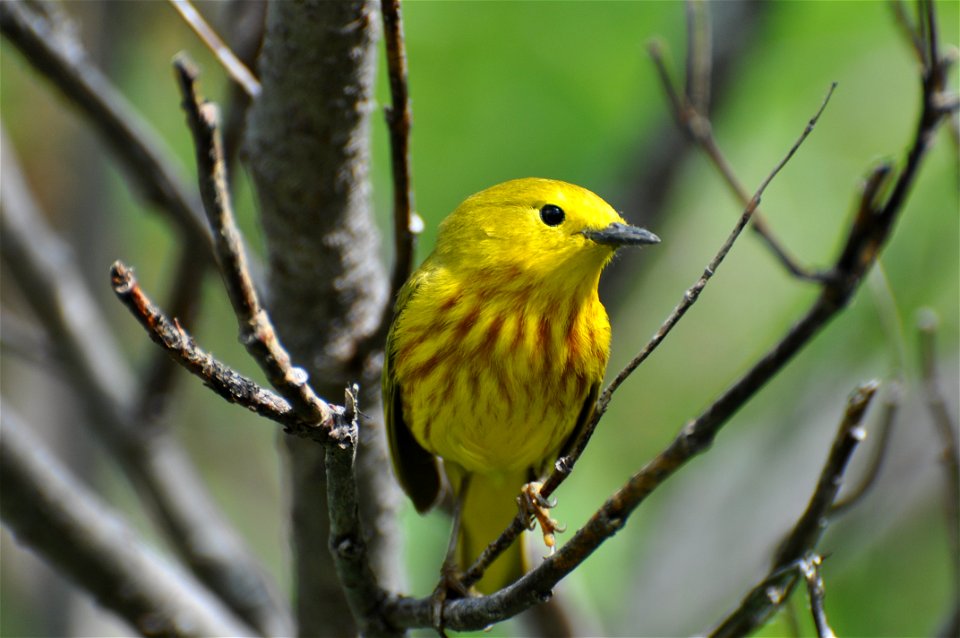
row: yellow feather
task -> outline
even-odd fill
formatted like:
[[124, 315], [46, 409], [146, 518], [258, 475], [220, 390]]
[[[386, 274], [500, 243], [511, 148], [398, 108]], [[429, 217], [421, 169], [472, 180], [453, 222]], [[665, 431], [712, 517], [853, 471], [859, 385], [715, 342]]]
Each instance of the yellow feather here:
[[[468, 566], [516, 514], [516, 498], [525, 482], [545, 472], [579, 424], [588, 415], [607, 364], [610, 336], [609, 319], [597, 295], [598, 278], [619, 244], [658, 242], [655, 236], [627, 225], [611, 206], [587, 189], [555, 180], [528, 178], [503, 183], [469, 197], [441, 224], [435, 249], [401, 290], [388, 342], [383, 384], [388, 429], [395, 468], [402, 485], [422, 512], [436, 500], [440, 484], [434, 457], [442, 458], [455, 496], [463, 502], [459, 558], [462, 567]], [[491, 593], [524, 573], [519, 543], [495, 562], [477, 588]]]

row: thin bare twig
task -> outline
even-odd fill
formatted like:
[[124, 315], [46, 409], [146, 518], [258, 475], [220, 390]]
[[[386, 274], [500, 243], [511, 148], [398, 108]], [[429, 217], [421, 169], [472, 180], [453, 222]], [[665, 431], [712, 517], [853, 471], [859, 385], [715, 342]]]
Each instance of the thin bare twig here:
[[173, 360], [201, 379], [205, 385], [229, 402], [237, 404], [285, 426], [287, 431], [310, 438], [316, 438], [315, 428], [305, 428], [286, 400], [231, 369], [200, 348], [177, 320], [171, 321], [155, 306], [141, 289], [131, 270], [118, 260], [111, 268], [111, 284], [117, 296], [145, 328], [153, 341], [160, 345]]
[[827, 515], [836, 499], [847, 463], [858, 445], [867, 436], [861, 425], [864, 415], [879, 387], [879, 381], [869, 381], [859, 386], [849, 397], [845, 412], [827, 460], [819, 478], [817, 488], [805, 512], [797, 522], [792, 532], [781, 546], [773, 561], [775, 565], [784, 565], [799, 557], [806, 551], [812, 550], [821, 537], [828, 523]]
[[[138, 407], [139, 415], [137, 420], [144, 426], [149, 427], [158, 424], [173, 393], [177, 367], [174, 359], [161, 351], [155, 351], [145, 367], [139, 386], [135, 403]], [[172, 279], [171, 299], [166, 303], [171, 313], [180, 322], [191, 325], [199, 309], [204, 278], [207, 268], [208, 260], [185, 244], [180, 250]]]
[[183, 104], [190, 129], [195, 141], [201, 197], [215, 240], [214, 248], [226, 288], [240, 325], [240, 340], [267, 376], [271, 383], [291, 405], [304, 421], [331, 428], [335, 416], [332, 407], [317, 396], [307, 382], [307, 372], [292, 365], [289, 355], [280, 343], [269, 317], [260, 302], [247, 265], [246, 253], [233, 216], [218, 125], [218, 112], [215, 105], [204, 101], [197, 91], [195, 66], [181, 53], [174, 61], [174, 67], [184, 100]]
[[230, 78], [245, 91], [249, 97], [256, 98], [260, 93], [261, 88], [259, 82], [253, 74], [225, 43], [197, 10], [189, 0], [168, 0], [181, 17], [213, 54], [227, 72]]
[[748, 201], [739, 221], [717, 253], [707, 266], [698, 281], [685, 292], [683, 298], [644, 348], [614, 379], [599, 398], [596, 411], [601, 415], [605, 412], [613, 393], [640, 364], [649, 356], [697, 299], [709, 280], [714, 274], [744, 228], [753, 218], [760, 203], [762, 194], [773, 179], [793, 156], [811, 132], [825, 109], [837, 85], [832, 83], [818, 110], [808, 122], [800, 136], [786, 154], [762, 182], [754, 194]]
[[[710, 44], [710, 26], [705, 3], [687, 3], [687, 76], [685, 80], [686, 91], [682, 96], [677, 92], [663, 57], [661, 46], [658, 42], [650, 42], [648, 48], [677, 124], [705, 152], [743, 207], [748, 205], [751, 198], [717, 145], [707, 111], [709, 90]], [[763, 214], [759, 210], [754, 213], [751, 228], [760, 235], [768, 247], [787, 270], [798, 279], [821, 282], [826, 275], [811, 270], [801, 265], [786, 249], [769, 227]]]
[[254, 632], [190, 575], [161, 557], [123, 520], [46, 451], [45, 446], [30, 433], [32, 429], [6, 404], [1, 414], [3, 435], [0, 439], [0, 479], [4, 487], [4, 496], [0, 503], [4, 524], [15, 533], [17, 541], [30, 547], [95, 598], [98, 603], [111, 610], [144, 635], [163, 635], [250, 636]]
[[828, 524], [828, 515], [839, 490], [845, 469], [858, 444], [865, 438], [865, 432], [859, 424], [878, 387], [878, 383], [874, 381], [861, 385], [849, 398], [846, 410], [814, 492], [806, 509], [776, 553], [769, 574], [745, 596], [740, 606], [710, 632], [711, 638], [721, 638], [746, 635], [766, 623], [773, 614], [789, 597], [800, 576], [805, 575], [819, 559], [813, 552]]
[[1, 2], [0, 7], [0, 27], [4, 36], [22, 52], [28, 61], [81, 111], [120, 159], [119, 164], [128, 174], [146, 198], [169, 216], [184, 233], [188, 244], [196, 247], [209, 245], [210, 239], [196, 198], [190, 195], [177, 166], [173, 163], [159, 136], [89, 59], [81, 45], [67, 28], [53, 24], [47, 17], [33, 11], [23, 2]]
[[355, 465], [358, 440], [358, 386], [354, 385], [345, 392], [344, 425], [335, 432], [338, 440], [337, 445], [327, 445], [325, 459], [330, 528], [328, 546], [353, 615], [362, 636], [379, 636], [397, 638], [405, 634], [402, 630], [391, 625], [383, 616], [383, 606], [389, 595], [380, 587], [370, 564], [368, 545], [359, 513], [360, 500], [355, 472]]
[[801, 570], [807, 584], [808, 596], [818, 638], [836, 638], [836, 634], [829, 625], [824, 608], [824, 600], [825, 592], [820, 568], [822, 564], [822, 557], [816, 554], [812, 554], [803, 562]]
[[391, 105], [385, 108], [385, 117], [389, 133], [393, 187], [393, 227], [394, 260], [387, 303], [383, 309], [378, 326], [357, 348], [354, 364], [359, 366], [372, 351], [382, 349], [393, 318], [394, 304], [399, 291], [409, 277], [413, 267], [415, 239], [422, 222], [413, 209], [413, 192], [410, 163], [410, 133], [412, 121], [407, 78], [408, 74], [400, 0], [381, 0], [381, 11], [383, 20], [391, 98]]
[[875, 484], [879, 476], [888, 452], [892, 438], [893, 428], [899, 410], [902, 397], [902, 387], [899, 381], [893, 381], [888, 384], [877, 434], [878, 440], [874, 443], [873, 452], [867, 467], [859, 479], [855, 486], [846, 491], [843, 498], [836, 500], [830, 512], [830, 516], [834, 517], [847, 511], [859, 503]]
[[921, 36], [916, 27], [913, 23], [902, 0], [890, 0], [889, 4], [894, 16], [894, 23], [898, 28], [901, 34], [907, 42], [920, 63], [924, 63], [924, 45]]
[[950, 560], [954, 591], [954, 600], [960, 600], [960, 447], [958, 443], [955, 422], [949, 413], [946, 402], [939, 387], [936, 362], [936, 336], [939, 320], [931, 309], [925, 309], [920, 312], [917, 322], [920, 341], [921, 367], [924, 394], [933, 424], [941, 442], [941, 461], [943, 469], [944, 487], [943, 494], [944, 512], [950, 547]]
[[407, 65], [400, 0], [382, 0], [381, 7], [383, 17], [392, 105], [385, 110], [390, 135], [392, 170], [394, 189], [394, 236], [395, 262], [391, 279], [391, 303], [409, 276], [413, 265], [414, 234], [412, 229], [413, 199], [410, 164], [410, 131], [412, 124], [412, 116], [408, 91]]

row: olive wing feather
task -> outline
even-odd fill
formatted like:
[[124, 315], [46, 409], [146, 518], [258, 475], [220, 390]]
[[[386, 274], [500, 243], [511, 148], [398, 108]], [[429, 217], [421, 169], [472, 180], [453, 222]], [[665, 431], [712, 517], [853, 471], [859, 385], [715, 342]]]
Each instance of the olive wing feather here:
[[[382, 386], [386, 431], [395, 473], [402, 488], [413, 502], [418, 512], [423, 513], [432, 508], [438, 498], [442, 486], [437, 459], [417, 442], [404, 419], [401, 385], [396, 378], [393, 367], [395, 352], [393, 328], [387, 338]], [[416, 294], [420, 282], [416, 273], [399, 292], [394, 314], [394, 322], [399, 318], [410, 299]]]
[[593, 415], [599, 394], [600, 384], [600, 380], [592, 384], [588, 392], [577, 418], [576, 424], [573, 429], [559, 449], [557, 458], [568, 455], [573, 451], [578, 439]]

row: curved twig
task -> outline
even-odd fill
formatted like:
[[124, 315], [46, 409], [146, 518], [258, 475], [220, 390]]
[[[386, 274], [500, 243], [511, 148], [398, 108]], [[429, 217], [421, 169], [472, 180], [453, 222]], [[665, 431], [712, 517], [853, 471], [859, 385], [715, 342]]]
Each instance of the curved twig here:
[[885, 461], [892, 437], [893, 429], [900, 405], [902, 390], [899, 380], [887, 384], [887, 395], [884, 401], [883, 410], [878, 427], [877, 440], [874, 444], [874, 449], [867, 468], [859, 478], [855, 486], [846, 491], [843, 498], [835, 501], [829, 515], [834, 517], [847, 511], [859, 503], [875, 484]]
[[140, 287], [131, 270], [118, 260], [111, 268], [111, 284], [117, 296], [145, 328], [153, 341], [162, 347], [175, 361], [200, 378], [206, 386], [229, 402], [237, 404], [285, 426], [286, 431], [310, 438], [317, 438], [317, 428], [307, 427], [294, 412], [286, 400], [264, 388], [230, 368], [199, 347], [177, 320], [172, 321], [154, 305]]
[[245, 91], [250, 98], [256, 98], [260, 93], [261, 88], [259, 82], [254, 75], [226, 44], [213, 29], [189, 0], [168, 0], [184, 21], [213, 54], [227, 72], [230, 78]]

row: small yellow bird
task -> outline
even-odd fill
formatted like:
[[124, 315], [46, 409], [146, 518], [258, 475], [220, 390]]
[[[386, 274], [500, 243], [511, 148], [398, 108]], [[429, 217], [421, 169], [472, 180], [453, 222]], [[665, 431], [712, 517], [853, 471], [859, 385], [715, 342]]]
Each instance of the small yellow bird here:
[[[582, 187], [551, 179], [525, 178], [499, 184], [468, 197], [440, 226], [435, 250], [412, 275], [399, 294], [387, 344], [382, 386], [387, 430], [394, 468], [400, 483], [421, 514], [433, 506], [441, 491], [440, 458], [460, 514], [457, 560], [460, 569], [466, 569], [516, 516], [518, 495], [528, 482], [542, 477], [591, 414], [609, 355], [610, 323], [596, 292], [601, 271], [620, 246], [658, 243], [660, 239], [645, 229], [631, 226], [604, 200]], [[512, 582], [526, 571], [522, 544], [517, 542], [493, 563], [476, 587], [488, 594]]]

